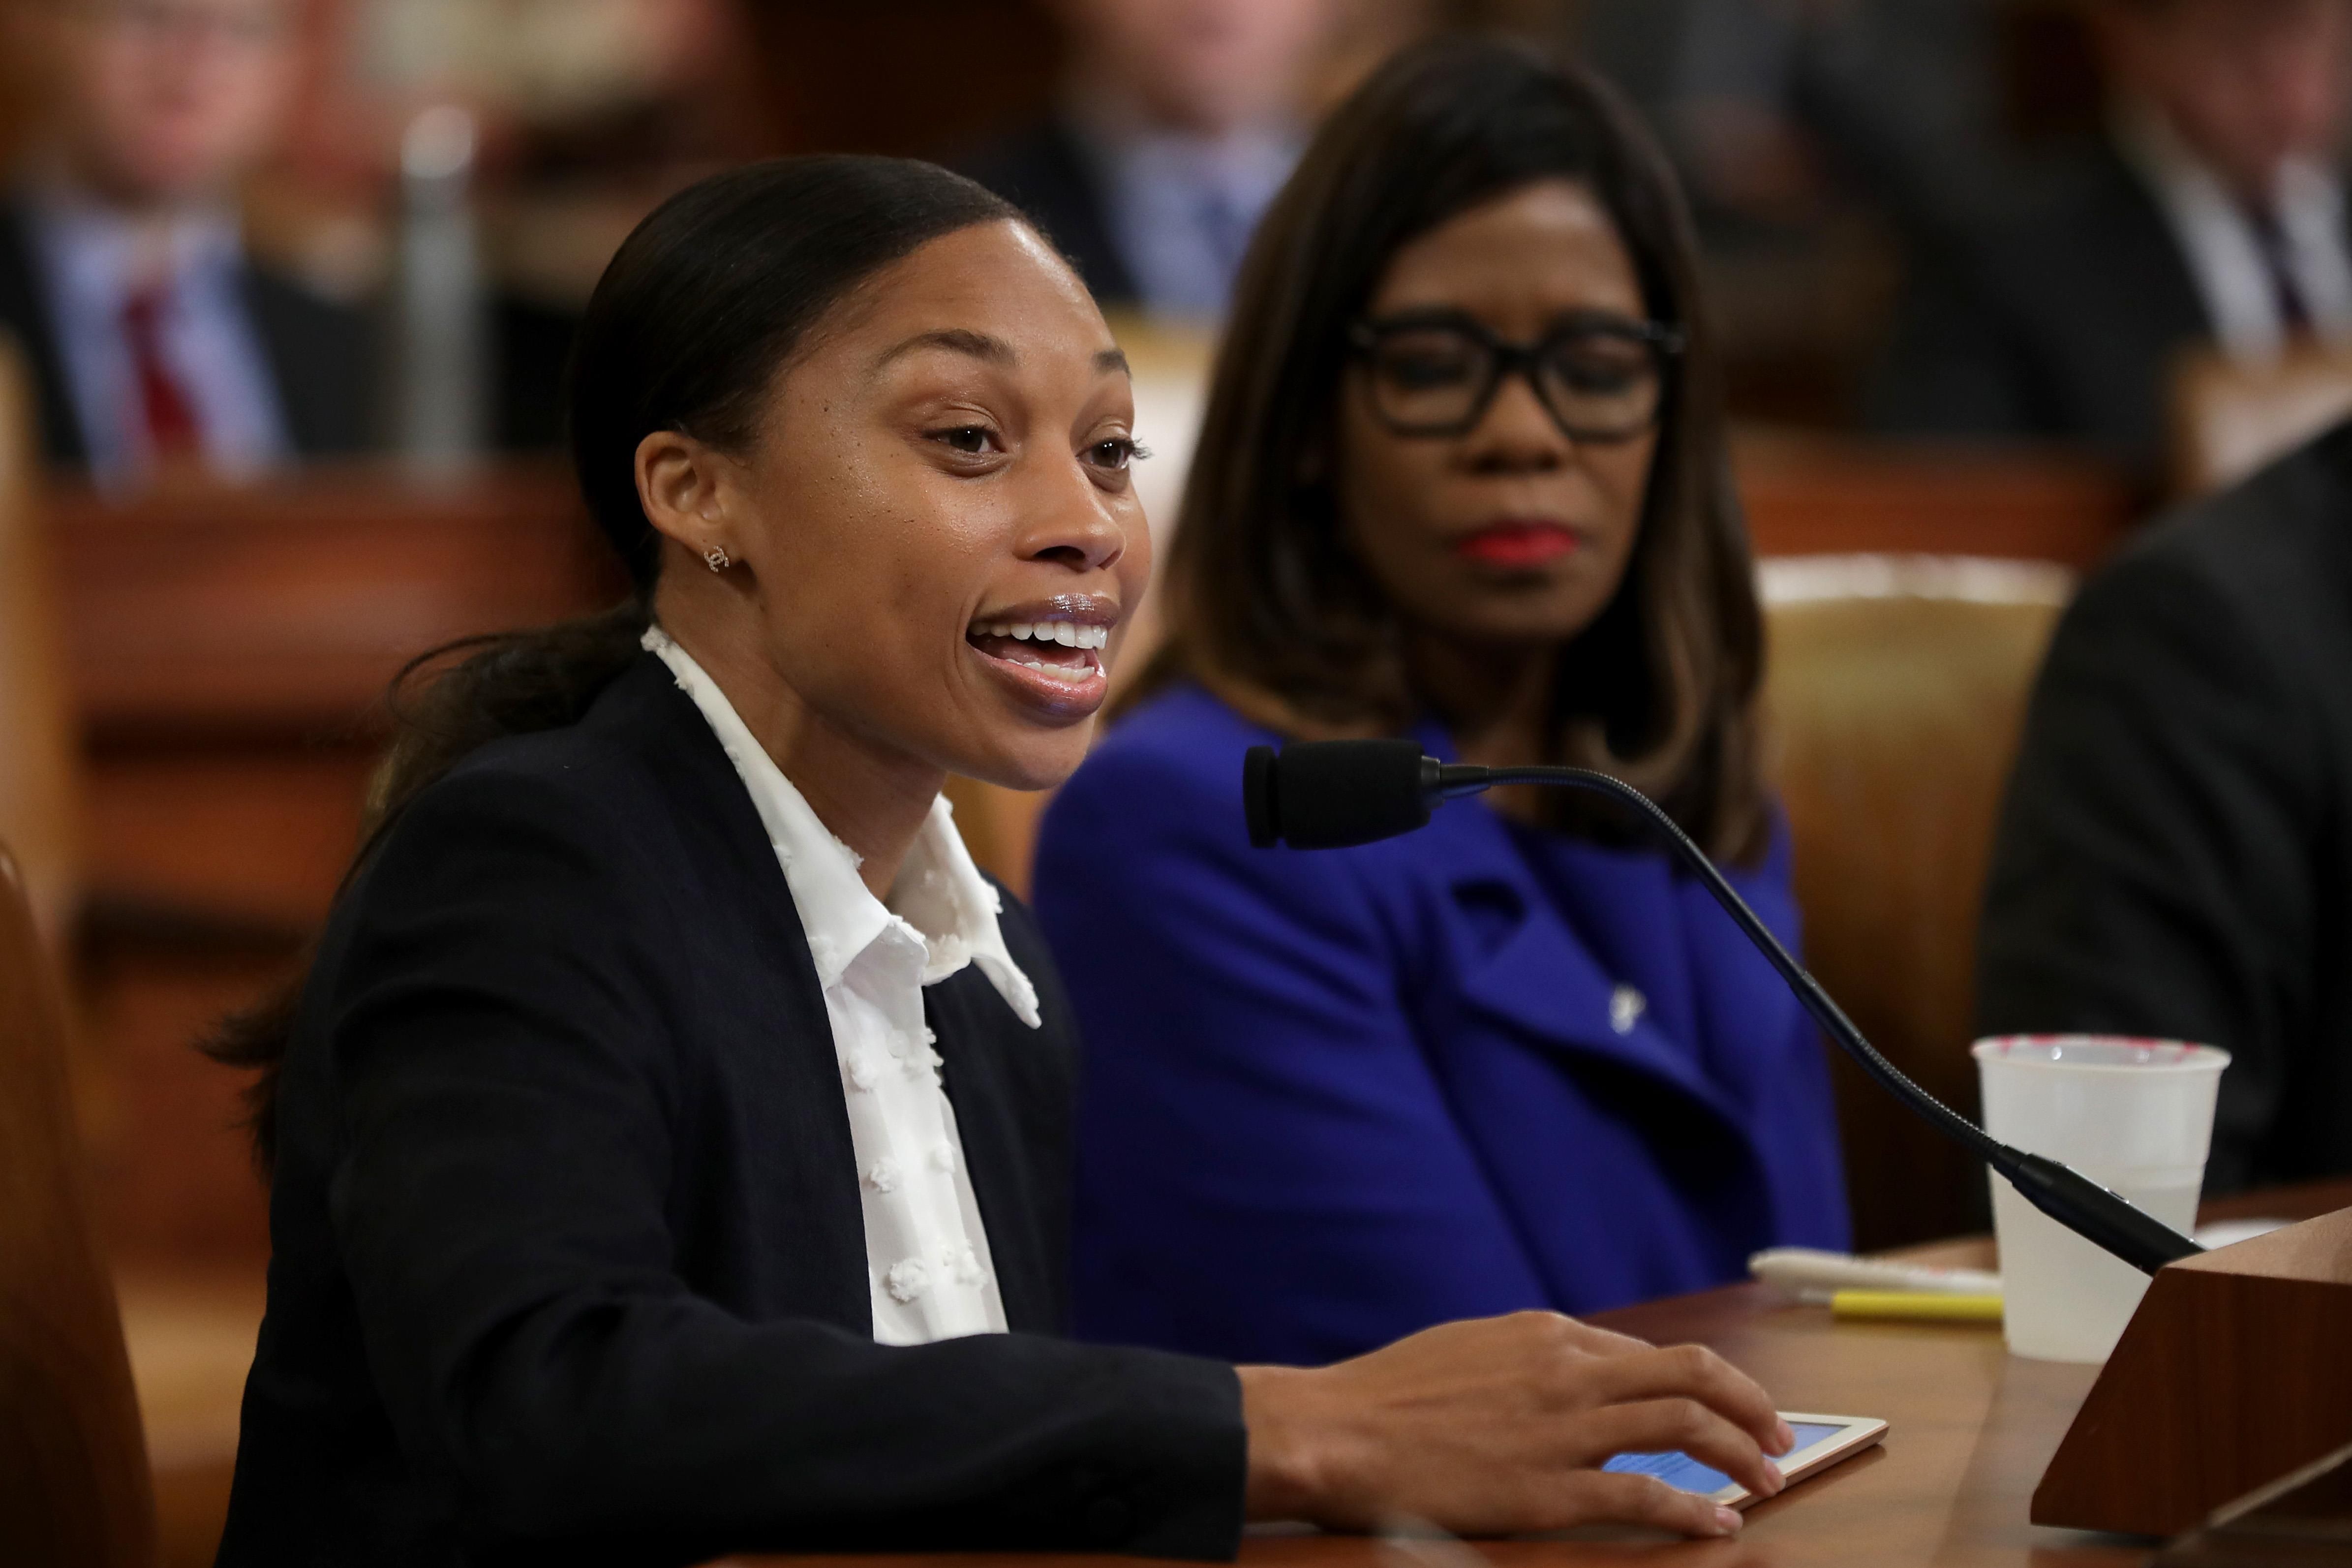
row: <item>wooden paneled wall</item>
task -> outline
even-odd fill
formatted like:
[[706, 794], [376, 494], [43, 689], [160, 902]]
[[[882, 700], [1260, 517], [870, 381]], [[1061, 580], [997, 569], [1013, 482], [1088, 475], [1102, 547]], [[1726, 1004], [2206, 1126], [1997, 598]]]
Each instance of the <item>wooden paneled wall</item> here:
[[191, 1042], [286, 977], [331, 899], [356, 841], [362, 799], [386, 730], [383, 700], [389, 679], [414, 654], [467, 634], [541, 623], [613, 602], [625, 585], [583, 515], [567, 473], [553, 467], [509, 468], [424, 487], [378, 468], [330, 469], [271, 489], [159, 494], [125, 508], [69, 489], [49, 504], [82, 745], [86, 879], [79, 995], [85, 1016], [81, 1101], [97, 1163], [100, 1221], [120, 1255], [152, 1261], [257, 1258], [267, 1250], [259, 1188], [246, 1156], [236, 1077], [197, 1056]]

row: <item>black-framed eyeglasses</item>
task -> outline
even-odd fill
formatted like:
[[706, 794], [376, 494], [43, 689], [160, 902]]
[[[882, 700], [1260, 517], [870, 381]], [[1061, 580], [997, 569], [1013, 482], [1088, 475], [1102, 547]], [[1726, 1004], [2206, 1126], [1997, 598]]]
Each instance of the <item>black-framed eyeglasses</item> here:
[[1385, 424], [1403, 436], [1453, 437], [1466, 434], [1480, 424], [1507, 375], [1522, 374], [1565, 436], [1582, 442], [1612, 442], [1632, 438], [1654, 426], [1663, 407], [1668, 379], [1686, 341], [1676, 326], [1600, 311], [1570, 315], [1534, 342], [1512, 342], [1461, 311], [1414, 313], [1355, 323], [1349, 330], [1350, 345], [1366, 363], [1373, 408]]

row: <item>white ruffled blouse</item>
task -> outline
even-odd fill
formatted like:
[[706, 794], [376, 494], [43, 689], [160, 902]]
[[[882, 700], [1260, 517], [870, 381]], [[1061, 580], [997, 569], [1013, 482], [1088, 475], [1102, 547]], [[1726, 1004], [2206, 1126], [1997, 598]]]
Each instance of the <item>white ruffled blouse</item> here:
[[996, 891], [977, 871], [942, 796], [914, 841], [887, 901], [876, 899], [858, 875], [859, 858], [827, 828], [750, 731], [719, 687], [684, 649], [656, 626], [643, 643], [666, 662], [710, 724], [750, 793], [783, 871], [823, 988], [841, 1073], [862, 1197], [875, 1340], [886, 1344], [915, 1344], [1007, 1328], [1004, 1312], [932, 1033], [926, 1026], [921, 991], [975, 963], [1024, 1023], [1038, 1028], [1037, 992], [1003, 945]]

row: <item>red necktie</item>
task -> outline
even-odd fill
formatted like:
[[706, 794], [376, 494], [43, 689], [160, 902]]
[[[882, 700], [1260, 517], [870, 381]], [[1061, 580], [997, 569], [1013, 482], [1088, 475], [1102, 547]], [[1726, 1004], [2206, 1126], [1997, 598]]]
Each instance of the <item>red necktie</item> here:
[[181, 384], [165, 363], [162, 352], [160, 323], [166, 299], [161, 288], [147, 288], [131, 294], [123, 307], [125, 335], [131, 356], [142, 419], [153, 458], [163, 462], [191, 459], [201, 456], [201, 433], [193, 405]]

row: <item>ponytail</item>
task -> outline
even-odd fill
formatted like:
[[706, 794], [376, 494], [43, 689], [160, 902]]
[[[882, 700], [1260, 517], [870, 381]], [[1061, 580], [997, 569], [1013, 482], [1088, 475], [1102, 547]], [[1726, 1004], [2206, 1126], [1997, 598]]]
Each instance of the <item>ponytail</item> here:
[[[927, 163], [878, 157], [831, 155], [778, 159], [710, 177], [665, 202], [623, 244], [599, 282], [580, 327], [568, 375], [568, 433], [573, 466], [592, 519], [627, 567], [635, 590], [628, 602], [601, 614], [538, 629], [468, 637], [418, 656], [395, 677], [387, 699], [394, 736], [369, 794], [362, 842], [343, 888], [414, 799], [473, 752], [500, 738], [569, 726], [582, 718], [599, 693], [639, 657], [660, 567], [661, 541], [644, 513], [635, 487], [635, 449], [646, 435], [672, 429], [726, 449], [747, 447], [776, 376], [820, 319], [855, 287], [931, 239], [982, 223], [1017, 219], [1015, 210], [975, 184]], [[247, 1093], [257, 1158], [266, 1173], [274, 1157], [276, 1094], [308, 973], [258, 1005], [225, 1022], [200, 1047], [214, 1060], [259, 1074]]]

